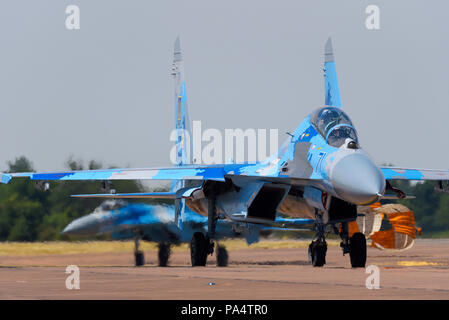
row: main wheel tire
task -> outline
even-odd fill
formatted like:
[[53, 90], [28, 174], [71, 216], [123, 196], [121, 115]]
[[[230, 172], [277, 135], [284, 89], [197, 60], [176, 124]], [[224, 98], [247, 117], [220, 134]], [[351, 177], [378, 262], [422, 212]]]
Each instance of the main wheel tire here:
[[350, 252], [350, 256], [351, 266], [354, 268], [364, 268], [366, 264], [367, 253], [366, 240], [364, 234], [360, 233], [354, 233], [352, 237], [349, 240]]
[[190, 248], [191, 254], [191, 262], [193, 267], [196, 266], [205, 266], [207, 261], [208, 245], [207, 240], [203, 233], [199, 232], [195, 232], [193, 236], [191, 242]]
[[225, 247], [223, 246], [218, 245], [216, 251], [217, 266], [220, 267], [224, 267], [228, 266], [228, 257], [229, 259], [228, 253]]
[[318, 241], [312, 241], [312, 242], [309, 246], [309, 253], [312, 264], [315, 267], [322, 267], [326, 262], [325, 258], [326, 256], [327, 248], [327, 244], [325, 241], [321, 241], [317, 240]]
[[159, 266], [162, 267], [167, 267], [171, 251], [170, 248], [170, 244], [168, 243], [163, 242], [158, 244], [158, 249], [159, 247], [158, 254], [158, 258]]
[[135, 266], [143, 266], [145, 263], [144, 252], [142, 251], [138, 251], [136, 252], [135, 253]]

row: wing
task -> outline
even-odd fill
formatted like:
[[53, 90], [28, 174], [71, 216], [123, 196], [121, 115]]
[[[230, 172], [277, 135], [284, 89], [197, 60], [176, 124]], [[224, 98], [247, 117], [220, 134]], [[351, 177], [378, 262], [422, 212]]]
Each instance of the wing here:
[[385, 167], [381, 166], [380, 168], [387, 181], [388, 180], [449, 180], [449, 170], [422, 169], [407, 168], [395, 167]]
[[[238, 176], [242, 179], [253, 181], [279, 183], [298, 186], [314, 186], [318, 188], [327, 189], [326, 181], [316, 178], [312, 179], [301, 174], [288, 175], [282, 172], [277, 163], [259, 163], [255, 164], [233, 164], [211, 165], [187, 166], [159, 168], [144, 168], [138, 169], [134, 168], [91, 170], [52, 172], [4, 173], [0, 175], [0, 181], [7, 184], [11, 179], [22, 178], [28, 178], [32, 180], [45, 181], [49, 181], [54, 180], [58, 181], [129, 180], [191, 180], [204, 181], [211, 180], [224, 182], [226, 179]], [[188, 198], [199, 186], [183, 188], [175, 192], [149, 193], [91, 194], [72, 195], [75, 197], [84, 198], [94, 197], [99, 198], [156, 198], [175, 199]]]
[[48, 181], [53, 180], [64, 181], [87, 180], [98, 180], [102, 181], [109, 180], [206, 180], [225, 181], [225, 177], [240, 176], [250, 179], [254, 179], [262, 181], [279, 182], [295, 184], [299, 184], [315, 182], [320, 182], [322, 179], [314, 179], [302, 174], [288, 175], [280, 171], [280, 165], [275, 160], [269, 163], [244, 164], [191, 165], [172, 167], [146, 168], [132, 168], [110, 169], [72, 171], [50, 172], [3, 173], [0, 173], [0, 182], [7, 184], [11, 179], [18, 178], [28, 178], [32, 180]]
[[0, 181], [7, 184], [11, 179], [16, 178], [26, 177], [32, 180], [43, 180], [47, 181], [52, 180], [68, 181], [79, 180], [211, 180], [224, 181], [224, 173], [223, 166], [217, 165], [212, 165], [208, 166], [188, 166], [160, 168], [144, 168], [138, 169], [134, 168], [116, 169], [92, 170], [38, 173], [6, 173], [0, 174]]

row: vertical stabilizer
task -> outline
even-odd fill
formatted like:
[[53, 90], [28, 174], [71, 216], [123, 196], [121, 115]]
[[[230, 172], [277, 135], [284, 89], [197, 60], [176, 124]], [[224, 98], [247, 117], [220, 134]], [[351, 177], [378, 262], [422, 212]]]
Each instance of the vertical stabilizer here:
[[[188, 114], [188, 109], [184, 71], [183, 61], [179, 36], [177, 38], [174, 45], [174, 57], [171, 75], [174, 77], [174, 91], [175, 113], [176, 147], [176, 155], [175, 166], [182, 166], [191, 163], [191, 139], [190, 120]], [[182, 229], [182, 220], [185, 210], [185, 199], [175, 199], [175, 221], [178, 227]], [[177, 191], [184, 188], [185, 184], [183, 180], [172, 181], [171, 191]]]
[[184, 71], [182, 55], [179, 36], [174, 43], [174, 59], [172, 69], [172, 74], [174, 78], [174, 91], [175, 113], [175, 128], [177, 132], [176, 135], [176, 161], [175, 165], [181, 166], [191, 163], [191, 144], [190, 123], [188, 113], [188, 109]]
[[325, 105], [339, 107], [341, 107], [340, 93], [338, 83], [336, 68], [335, 64], [331, 38], [329, 38], [326, 43], [325, 48], [324, 72], [325, 92]]

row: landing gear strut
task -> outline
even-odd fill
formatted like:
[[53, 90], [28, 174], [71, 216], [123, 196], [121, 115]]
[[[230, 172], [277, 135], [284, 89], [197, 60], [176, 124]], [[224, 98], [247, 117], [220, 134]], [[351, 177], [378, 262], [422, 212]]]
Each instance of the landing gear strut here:
[[341, 225], [341, 229], [340, 236], [342, 240], [340, 244], [341, 249], [342, 247], [343, 255], [344, 255], [350, 252], [349, 239], [348, 222], [343, 222]]
[[210, 197], [208, 200], [208, 229], [206, 237], [202, 232], [196, 232], [193, 236], [191, 242], [190, 248], [191, 254], [191, 260], [192, 266], [205, 266], [207, 262], [207, 255], [213, 254], [214, 250], [215, 230], [218, 217], [217, 218], [215, 199]]
[[327, 250], [327, 244], [325, 240], [324, 231], [324, 224], [322, 219], [322, 215], [316, 212], [316, 239], [311, 242], [308, 249], [309, 259], [314, 267], [322, 267], [326, 262], [325, 258]]

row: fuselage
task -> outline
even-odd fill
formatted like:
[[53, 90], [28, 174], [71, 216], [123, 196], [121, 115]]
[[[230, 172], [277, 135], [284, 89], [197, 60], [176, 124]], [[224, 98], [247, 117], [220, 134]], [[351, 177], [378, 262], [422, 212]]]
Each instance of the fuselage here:
[[312, 171], [309, 179], [318, 179], [326, 181], [326, 192], [345, 201], [358, 205], [366, 205], [376, 201], [385, 193], [385, 179], [382, 173], [370, 157], [360, 146], [356, 131], [349, 118], [340, 108], [330, 107], [324, 107], [315, 111], [308, 116], [297, 129], [293, 138], [296, 142], [295, 149], [304, 144], [310, 145], [304, 166], [310, 165]]
[[[90, 214], [76, 219], [66, 226], [62, 233], [67, 235], [82, 236], [92, 236], [106, 234], [110, 234], [113, 239], [134, 239], [137, 232], [143, 240], [159, 242], [180, 243], [189, 242], [194, 232], [205, 232], [207, 228], [207, 219], [187, 209], [184, 213], [182, 229], [178, 228], [174, 221], [175, 209], [173, 205], [151, 205], [140, 203], [130, 203], [120, 200], [106, 200]], [[222, 221], [217, 224], [216, 235], [218, 239], [232, 238], [243, 236], [249, 244], [258, 241], [261, 230], [269, 231], [281, 226], [293, 228], [300, 228], [313, 222], [310, 221], [277, 217], [276, 223], [271, 226], [241, 226], [229, 221]]]
[[[315, 210], [326, 211], [330, 197], [334, 197], [355, 205], [366, 205], [377, 201], [384, 194], [386, 185], [383, 174], [370, 157], [360, 146], [355, 128], [347, 115], [339, 108], [327, 106], [316, 110], [305, 118], [290, 137], [284, 143], [277, 153], [261, 162], [253, 164], [234, 164], [226, 165], [224, 169], [230, 180], [240, 188], [249, 189], [248, 193], [258, 190], [256, 184], [266, 182], [282, 184], [281, 180], [276, 182], [276, 178], [289, 178], [289, 183], [291, 187], [278, 206], [278, 211], [293, 217], [314, 218]], [[232, 219], [235, 214], [232, 210], [244, 211], [240, 203], [250, 202], [252, 198], [245, 198], [244, 191], [236, 192], [232, 190], [227, 194], [220, 195], [217, 210]], [[192, 210], [203, 215], [207, 215], [207, 199], [188, 199], [186, 203]], [[238, 178], [245, 175], [260, 177], [252, 183], [238, 184], [243, 180]], [[234, 204], [227, 205], [234, 200], [241, 207], [237, 208]]]
[[[79, 236], [90, 236], [106, 234], [110, 234], [113, 239], [133, 239], [138, 229], [142, 239], [151, 241], [177, 243], [190, 241], [194, 232], [205, 232], [208, 219], [194, 213], [187, 209], [184, 214], [183, 228], [180, 230], [174, 222], [174, 214], [175, 210], [173, 205], [150, 205], [142, 203], [128, 203], [124, 201], [114, 199], [105, 201], [90, 214], [76, 219], [66, 226], [62, 232], [63, 234]], [[217, 230], [218, 238], [234, 237], [235, 235], [230, 224], [220, 224]]]

